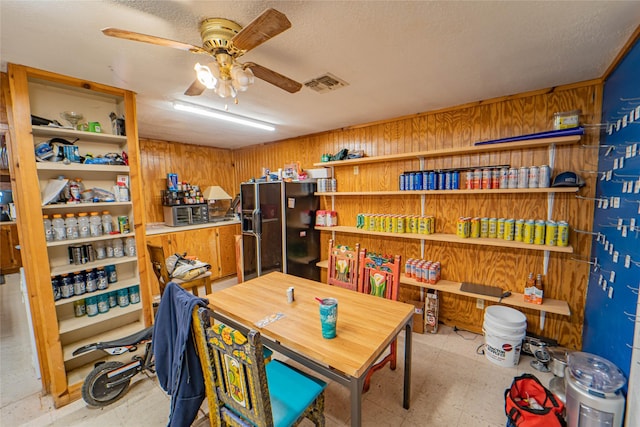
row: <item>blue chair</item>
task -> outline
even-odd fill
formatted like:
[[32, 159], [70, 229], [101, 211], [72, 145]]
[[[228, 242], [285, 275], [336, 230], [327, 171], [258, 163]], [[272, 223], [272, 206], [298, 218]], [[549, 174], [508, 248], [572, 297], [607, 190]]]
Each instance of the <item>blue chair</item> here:
[[246, 336], [239, 331], [221, 323], [214, 324], [211, 310], [207, 308], [196, 308], [193, 312], [192, 326], [196, 345], [205, 379], [205, 386], [209, 409], [210, 426], [281, 427], [297, 425], [305, 418], [309, 418], [317, 426], [324, 426], [324, 390], [327, 384], [278, 360], [265, 361], [259, 331], [251, 330]]

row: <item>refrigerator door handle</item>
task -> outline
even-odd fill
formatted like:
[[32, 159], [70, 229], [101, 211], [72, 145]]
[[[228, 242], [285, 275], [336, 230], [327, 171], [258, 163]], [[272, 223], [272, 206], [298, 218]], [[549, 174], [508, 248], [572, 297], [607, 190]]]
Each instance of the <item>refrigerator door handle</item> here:
[[253, 230], [254, 234], [258, 236], [262, 235], [262, 213], [260, 209], [256, 209], [252, 212]]

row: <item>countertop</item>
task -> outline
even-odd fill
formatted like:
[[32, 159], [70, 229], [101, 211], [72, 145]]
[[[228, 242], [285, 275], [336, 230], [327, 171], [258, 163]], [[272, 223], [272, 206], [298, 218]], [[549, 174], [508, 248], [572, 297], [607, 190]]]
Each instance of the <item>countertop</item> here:
[[240, 220], [236, 219], [232, 219], [215, 222], [211, 222], [203, 224], [198, 224], [182, 226], [168, 226], [163, 223], [148, 223], [146, 226], [146, 236], [153, 235], [170, 233], [209, 228], [230, 225], [236, 224], [240, 224]]

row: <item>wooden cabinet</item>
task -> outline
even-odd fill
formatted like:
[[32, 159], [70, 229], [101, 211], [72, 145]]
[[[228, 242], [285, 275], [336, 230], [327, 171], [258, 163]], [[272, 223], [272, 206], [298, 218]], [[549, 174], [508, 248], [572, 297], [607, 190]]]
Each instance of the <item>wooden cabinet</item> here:
[[22, 264], [20, 251], [16, 247], [19, 243], [16, 224], [0, 224], [0, 274], [10, 274], [18, 272]]
[[[582, 138], [578, 135], [570, 136], [526, 140], [508, 143], [479, 145], [471, 147], [455, 148], [389, 155], [319, 163], [313, 166], [337, 167], [352, 166], [356, 168], [360, 165], [385, 162], [399, 161], [418, 158], [422, 164], [424, 159], [459, 155], [482, 154], [499, 151], [518, 150], [545, 147], [550, 149], [550, 164], [553, 160], [555, 146], [575, 144]], [[425, 244], [450, 243], [461, 245], [475, 245], [489, 247], [508, 248], [517, 251], [522, 251], [523, 255], [528, 251], [543, 251], [546, 265], [551, 252], [570, 254], [575, 250], [570, 246], [564, 247], [528, 244], [520, 242], [491, 238], [465, 238], [449, 233], [420, 234], [416, 233], [392, 233], [377, 231], [370, 231], [354, 226], [342, 225], [330, 227], [315, 227], [325, 232], [374, 236], [378, 238], [418, 240], [421, 244], [421, 255], [424, 256]], [[454, 195], [462, 197], [483, 197], [517, 194], [534, 196], [548, 194], [548, 212], [553, 212], [554, 193], [577, 193], [578, 187], [560, 188], [493, 189], [481, 190], [431, 190], [409, 191], [353, 191], [319, 192], [316, 195], [331, 197], [331, 206], [336, 205], [336, 198], [359, 196], [386, 197], [400, 196], [409, 197], [421, 197], [422, 215], [424, 213], [426, 199], [447, 195]], [[442, 280], [433, 286], [416, 280], [402, 276], [401, 283], [415, 287], [436, 289], [444, 292], [496, 302], [523, 308], [569, 316], [571, 312], [567, 301], [545, 298], [544, 304], [540, 305], [523, 302], [523, 293], [512, 291], [510, 297], [498, 298], [466, 292], [460, 290], [461, 282]], [[323, 268], [327, 267], [326, 260], [317, 264]], [[544, 326], [544, 320], [541, 316], [541, 330]], [[446, 220], [452, 221], [453, 217]]]
[[[138, 139], [135, 106], [135, 96], [132, 92], [9, 63], [8, 73], [10, 82], [10, 116], [13, 126], [10, 141], [12, 170], [16, 177], [14, 192], [28, 292], [30, 296], [39, 359], [45, 388], [52, 393], [55, 405], [59, 407], [79, 398], [83, 381], [96, 362], [106, 359], [104, 352], [94, 351], [75, 356], [71, 353], [79, 347], [94, 342], [116, 339], [140, 330], [151, 323], [151, 295], [146, 276], [145, 230], [141, 192]], [[114, 229], [118, 230], [116, 218], [120, 216], [129, 220], [131, 232], [127, 234], [97, 234], [47, 241], [43, 225], [43, 215], [75, 215], [108, 210], [113, 217]], [[129, 180], [129, 201], [87, 200], [82, 203], [46, 203], [46, 187], [61, 176], [67, 179], [81, 178], [85, 188], [111, 190], [120, 176]], [[60, 276], [96, 270], [113, 264], [118, 279], [107, 288], [83, 293], [80, 285], [73, 294], [59, 299], [51, 283]], [[45, 142], [54, 143], [53, 138], [60, 138], [74, 142], [80, 156], [97, 158], [110, 153], [126, 154], [128, 164], [55, 161], [36, 161], [34, 147]], [[126, 290], [139, 285], [141, 303], [112, 307], [93, 316], [76, 316], [76, 310], [88, 297], [104, 298], [111, 292]], [[102, 133], [85, 132], [73, 129], [31, 125], [31, 115], [62, 121], [59, 114], [64, 111], [83, 112], [85, 121], [96, 121], [102, 124]], [[75, 247], [89, 251], [89, 246], [113, 245], [129, 236], [135, 240], [135, 249], [122, 256], [106, 258], [86, 257], [76, 264], [72, 255]], [[127, 136], [112, 135], [109, 116], [111, 112], [125, 116]], [[130, 354], [122, 356], [130, 359]]]
[[[166, 256], [176, 253], [191, 255], [198, 257], [198, 259], [211, 265], [211, 280], [213, 281], [236, 273], [235, 254], [235, 235], [240, 233], [239, 223], [187, 230], [179, 230], [179, 227], [173, 232], [147, 236], [147, 243], [162, 246]], [[157, 281], [154, 275], [152, 280]]]

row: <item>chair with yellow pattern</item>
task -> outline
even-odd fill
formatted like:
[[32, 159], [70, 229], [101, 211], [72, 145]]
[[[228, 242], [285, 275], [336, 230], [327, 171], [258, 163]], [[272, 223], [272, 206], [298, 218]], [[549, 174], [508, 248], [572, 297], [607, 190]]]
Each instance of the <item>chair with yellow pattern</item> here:
[[337, 286], [356, 291], [358, 287], [358, 268], [360, 245], [356, 244], [354, 249], [343, 245], [335, 245], [334, 239], [330, 239], [329, 244], [329, 254], [328, 259], [327, 284]]
[[[397, 301], [400, 281], [401, 261], [400, 255], [390, 256], [383, 256], [369, 253], [365, 250], [361, 250], [359, 257], [358, 291], [380, 297]], [[397, 361], [397, 342], [395, 338], [390, 345], [390, 353], [386, 355], [383, 359], [372, 366], [366, 376], [363, 387], [363, 391], [368, 391], [372, 374], [389, 363], [390, 369], [395, 370]]]
[[298, 425], [306, 416], [317, 426], [324, 426], [324, 390], [327, 384], [278, 360], [272, 360], [266, 365], [259, 331], [251, 330], [247, 335], [222, 323], [214, 323], [212, 310], [205, 308], [196, 308], [193, 313], [193, 333], [203, 372], [211, 426], [280, 427]]

